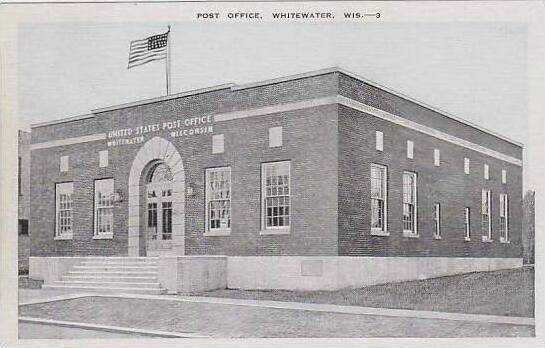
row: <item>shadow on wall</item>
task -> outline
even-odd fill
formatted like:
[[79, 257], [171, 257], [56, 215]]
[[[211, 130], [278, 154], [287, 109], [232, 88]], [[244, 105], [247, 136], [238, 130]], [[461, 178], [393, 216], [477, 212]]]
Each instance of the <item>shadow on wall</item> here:
[[534, 264], [535, 258], [535, 191], [528, 190], [524, 196], [523, 201], [523, 222], [522, 231], [523, 253], [523, 262], [526, 264]]

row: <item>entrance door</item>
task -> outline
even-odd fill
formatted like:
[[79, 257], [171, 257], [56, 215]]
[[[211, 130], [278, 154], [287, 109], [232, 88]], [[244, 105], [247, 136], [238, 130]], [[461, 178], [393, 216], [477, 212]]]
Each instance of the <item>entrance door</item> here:
[[146, 255], [149, 256], [156, 256], [162, 254], [169, 254], [172, 248], [172, 174], [169, 167], [163, 163], [158, 163], [150, 172], [146, 186]]

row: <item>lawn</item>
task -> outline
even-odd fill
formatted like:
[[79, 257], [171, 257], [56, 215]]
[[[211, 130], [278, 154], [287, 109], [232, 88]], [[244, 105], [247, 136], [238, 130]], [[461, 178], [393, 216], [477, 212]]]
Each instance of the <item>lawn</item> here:
[[387, 308], [425, 310], [449, 312], [513, 316], [534, 317], [534, 267], [524, 267], [519, 269], [488, 272], [478, 272], [424, 280], [404, 282], [372, 286], [356, 289], [345, 289], [334, 291], [295, 291], [279, 290], [257, 291], [235, 290], [219, 290], [198, 294], [202, 296], [220, 297], [244, 299], [284, 301], [348, 305]]

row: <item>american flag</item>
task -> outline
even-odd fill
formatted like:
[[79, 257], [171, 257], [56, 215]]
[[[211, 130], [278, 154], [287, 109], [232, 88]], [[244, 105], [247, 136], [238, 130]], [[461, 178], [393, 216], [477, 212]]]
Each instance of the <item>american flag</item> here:
[[167, 57], [167, 48], [169, 33], [170, 29], [166, 33], [152, 36], [144, 39], [131, 41], [128, 65], [129, 69], [152, 61], [166, 59]]

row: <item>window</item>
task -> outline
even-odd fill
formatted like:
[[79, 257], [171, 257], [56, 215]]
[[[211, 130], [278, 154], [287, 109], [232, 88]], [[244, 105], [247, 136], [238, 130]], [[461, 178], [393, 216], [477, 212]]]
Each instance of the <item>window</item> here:
[[114, 180], [110, 178], [111, 179], [105, 179], [95, 180], [94, 191], [95, 191], [94, 198], [94, 238], [108, 238], [113, 236], [113, 216]]
[[60, 159], [60, 171], [63, 172], [67, 172], [69, 168], [69, 156], [61, 156]]
[[434, 230], [434, 238], [437, 239], [441, 239], [440, 214], [440, 203], [435, 203], [434, 206], [433, 214]]
[[228, 234], [231, 226], [231, 171], [230, 167], [223, 167], [219, 168], [210, 168], [206, 169], [206, 229], [207, 233], [222, 231]]
[[508, 196], [505, 194], [500, 194], [500, 242], [506, 243], [509, 241], [508, 230], [508, 215], [509, 211], [508, 206]]
[[376, 131], [376, 150], [381, 151], [383, 151], [383, 133], [379, 131]]
[[507, 178], [507, 174], [505, 169], [503, 169], [502, 172], [502, 184], [506, 184]]
[[18, 222], [19, 229], [18, 230], [18, 234], [21, 235], [28, 235], [28, 219], [19, 219]]
[[172, 201], [163, 201], [162, 204], [162, 239], [165, 240], [171, 240], [172, 238]]
[[407, 158], [412, 159], [413, 159], [414, 155], [414, 143], [411, 141], [407, 141]]
[[281, 126], [277, 127], [273, 127], [269, 128], [269, 147], [278, 147], [282, 146], [283, 142], [283, 137], [282, 132], [283, 130]]
[[265, 233], [285, 233], [289, 229], [290, 223], [290, 161], [284, 161], [282, 162], [262, 163], [262, 194], [263, 200], [262, 204], [263, 218], [263, 230], [277, 230], [277, 232], [266, 231]]
[[224, 135], [222, 134], [212, 135], [212, 153], [215, 154], [223, 153], [224, 151]]
[[490, 212], [491, 206], [491, 194], [490, 190], [482, 190], [482, 237], [483, 241], [492, 241], [491, 228]]
[[387, 168], [384, 166], [375, 164], [371, 164], [371, 233], [379, 234], [387, 232], [387, 222], [386, 218], [387, 204], [387, 189], [386, 185], [387, 177]]
[[469, 158], [464, 158], [464, 173], [466, 174], [470, 174], [470, 162]]
[[148, 222], [148, 230], [151, 231], [150, 239], [155, 240], [157, 240], [157, 225], [158, 227], [157, 220], [157, 202], [148, 202], [147, 206]]
[[103, 151], [99, 151], [99, 167], [107, 167], [108, 165], [109, 160], [108, 157], [108, 150], [101, 150]]
[[438, 149], [434, 149], [434, 165], [436, 166], [440, 166], [440, 150]]
[[486, 164], [484, 164], [484, 179], [488, 180], [489, 178], [489, 166]]
[[417, 235], [416, 210], [417, 206], [416, 187], [416, 173], [408, 172], [404, 172], [403, 175], [403, 230], [404, 234], [410, 236]]
[[73, 182], [68, 182], [66, 183], [60, 183], [56, 184], [55, 194], [56, 198], [56, 220], [55, 239], [71, 239], [73, 234], [73, 229], [72, 210], [73, 206], [72, 202], [73, 186]]
[[469, 207], [465, 207], [464, 214], [464, 218], [465, 234], [465, 238], [463, 238], [467, 241], [470, 241], [470, 209]]

